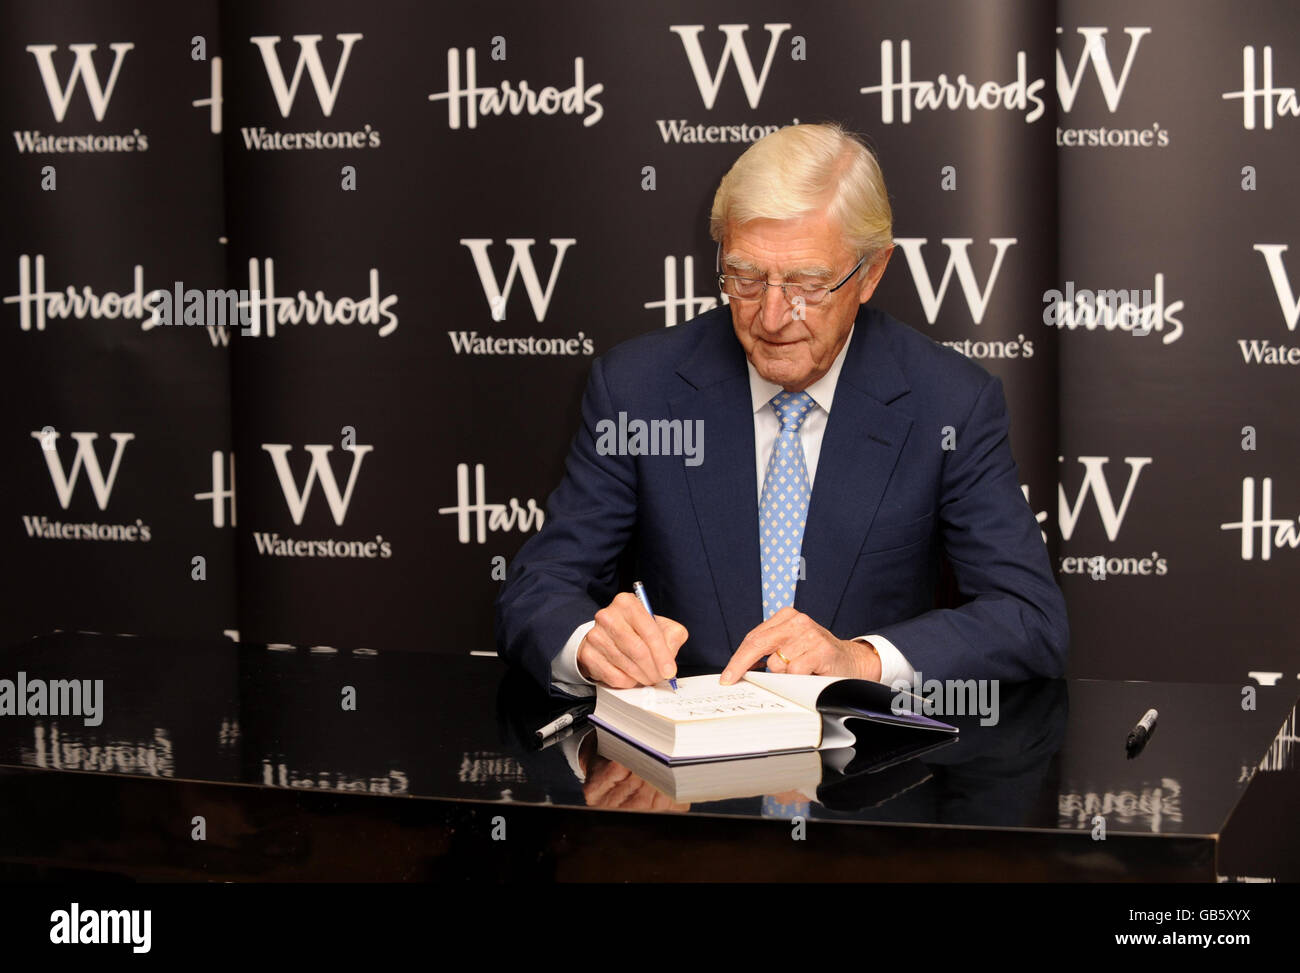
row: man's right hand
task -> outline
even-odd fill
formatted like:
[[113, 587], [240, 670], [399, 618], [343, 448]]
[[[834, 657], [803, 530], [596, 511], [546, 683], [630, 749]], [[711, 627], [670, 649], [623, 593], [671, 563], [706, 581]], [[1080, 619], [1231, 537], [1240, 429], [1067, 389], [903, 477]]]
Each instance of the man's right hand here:
[[687, 628], [664, 616], [650, 616], [635, 595], [623, 591], [595, 615], [595, 624], [580, 644], [577, 656], [578, 668], [584, 677], [613, 688], [621, 689], [658, 683], [676, 674], [675, 656], [688, 637]]

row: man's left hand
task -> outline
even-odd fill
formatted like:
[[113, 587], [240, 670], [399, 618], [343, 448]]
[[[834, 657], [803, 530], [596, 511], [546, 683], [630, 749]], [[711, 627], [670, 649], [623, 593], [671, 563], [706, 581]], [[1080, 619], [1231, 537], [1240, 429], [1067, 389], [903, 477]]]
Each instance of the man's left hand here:
[[785, 607], [749, 632], [728, 663], [721, 677], [721, 684], [730, 685], [767, 655], [767, 667], [771, 672], [829, 675], [878, 681], [881, 674], [881, 662], [876, 652], [865, 642], [839, 639], [808, 616], [790, 607]]

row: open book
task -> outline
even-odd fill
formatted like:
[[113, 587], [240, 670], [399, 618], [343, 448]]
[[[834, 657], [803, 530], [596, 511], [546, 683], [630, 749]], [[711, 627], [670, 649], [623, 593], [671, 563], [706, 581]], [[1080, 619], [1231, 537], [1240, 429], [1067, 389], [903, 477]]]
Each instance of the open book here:
[[844, 726], [846, 720], [857, 719], [907, 728], [928, 734], [957, 734], [957, 728], [911, 712], [892, 712], [893, 690], [879, 683], [830, 676], [796, 675], [750, 671], [732, 686], [722, 686], [716, 674], [680, 678], [676, 693], [665, 682], [652, 686], [621, 690], [598, 686], [596, 707], [591, 721], [668, 763], [732, 759], [760, 754], [846, 747], [855, 744], [855, 734]]

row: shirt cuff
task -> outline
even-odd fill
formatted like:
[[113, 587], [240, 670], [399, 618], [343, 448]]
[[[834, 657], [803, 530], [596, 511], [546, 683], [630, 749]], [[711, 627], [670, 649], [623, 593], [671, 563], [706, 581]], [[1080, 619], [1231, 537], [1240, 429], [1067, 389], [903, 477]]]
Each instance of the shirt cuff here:
[[870, 641], [877, 651], [881, 662], [881, 674], [878, 681], [887, 686], [893, 686], [895, 682], [905, 682], [909, 685], [915, 681], [915, 672], [901, 652], [891, 641], [879, 635], [872, 634], [856, 637], [853, 641]]
[[574, 696], [590, 696], [595, 694], [595, 683], [582, 675], [577, 663], [578, 651], [582, 641], [595, 624], [593, 620], [577, 627], [552, 663], [551, 674], [552, 684], [561, 691]]

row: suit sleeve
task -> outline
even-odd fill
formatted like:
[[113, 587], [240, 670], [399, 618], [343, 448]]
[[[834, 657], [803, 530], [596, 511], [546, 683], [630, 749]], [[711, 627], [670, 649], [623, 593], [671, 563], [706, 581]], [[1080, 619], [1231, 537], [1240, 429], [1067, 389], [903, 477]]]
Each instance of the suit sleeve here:
[[955, 576], [961, 607], [933, 610], [915, 618], [875, 629], [895, 644], [919, 675], [941, 678], [982, 678], [1014, 681], [1037, 677], [1059, 678], [1065, 674], [1069, 632], [1064, 598], [1052, 574], [1049, 556], [1038, 523], [1023, 494], [1009, 442], [1009, 421], [1001, 380], [994, 377], [981, 388], [969, 416], [958, 433], [956, 448], [945, 455], [939, 516], [942, 541]]
[[508, 662], [525, 668], [554, 696], [563, 693], [552, 681], [552, 663], [575, 630], [614, 598], [618, 560], [631, 538], [637, 511], [636, 473], [632, 457], [600, 454], [597, 449], [597, 423], [617, 417], [607, 386], [602, 360], [595, 360], [582, 402], [582, 421], [570, 447], [561, 484], [549, 495], [543, 529], [522, 546], [510, 568], [495, 605], [496, 635], [499, 654]]

